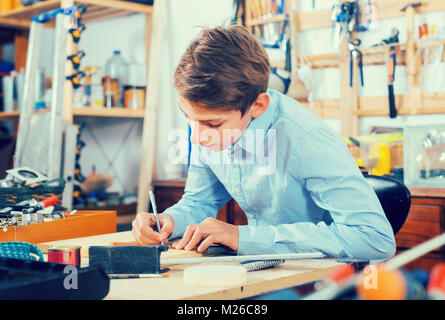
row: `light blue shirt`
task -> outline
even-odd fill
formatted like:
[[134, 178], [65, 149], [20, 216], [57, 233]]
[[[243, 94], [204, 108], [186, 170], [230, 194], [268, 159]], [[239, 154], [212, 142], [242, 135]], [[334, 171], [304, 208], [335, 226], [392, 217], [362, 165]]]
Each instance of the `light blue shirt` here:
[[219, 209], [232, 198], [236, 200], [242, 210], [246, 213], [248, 225], [238, 226], [239, 234], [238, 254], [264, 254], [320, 251], [331, 257], [352, 257], [370, 259], [387, 259], [395, 254], [395, 241], [393, 232], [375, 193], [358, 168], [343, 139], [312, 113], [294, 100], [274, 90], [268, 90], [270, 103], [266, 111], [259, 117], [254, 119], [237, 142], [221, 152], [216, 152], [199, 145], [193, 145], [185, 192], [181, 200], [163, 212], [172, 216], [175, 226], [171, 239], [181, 237], [189, 224], [197, 224], [209, 217], [216, 217]]

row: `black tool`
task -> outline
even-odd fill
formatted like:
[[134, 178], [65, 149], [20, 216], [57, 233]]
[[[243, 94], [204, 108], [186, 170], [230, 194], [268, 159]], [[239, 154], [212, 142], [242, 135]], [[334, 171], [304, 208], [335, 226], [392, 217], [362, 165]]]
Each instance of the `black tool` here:
[[[74, 273], [74, 266], [68, 266], [61, 264], [38, 261], [16, 259], [0, 257], [0, 276], [2, 280], [0, 283], [0, 299], [5, 300], [68, 300], [95, 300], [102, 299], [109, 293], [109, 278], [101, 268], [96, 267], [80, 268], [76, 268]], [[75, 281], [69, 281], [69, 276], [76, 277]]]
[[388, 86], [389, 106], [389, 110], [390, 118], [396, 118], [397, 114], [395, 103], [394, 89], [393, 86], [395, 76], [396, 60], [396, 48], [395, 46], [391, 46], [390, 48], [388, 66]]
[[[396, 118], [397, 114], [395, 103], [395, 99], [393, 85], [395, 77], [396, 61], [396, 46], [390, 46], [388, 65], [388, 88], [389, 110], [390, 118]], [[397, 28], [393, 28], [391, 34], [389, 38], [382, 41], [387, 44], [398, 43], [399, 41], [399, 31]]]
[[362, 88], [364, 85], [363, 67], [362, 52], [358, 49], [361, 43], [361, 39], [353, 39], [349, 41], [350, 61], [350, 87], [354, 86], [353, 85], [353, 74], [354, 64], [355, 60], [358, 60], [359, 69], [361, 84]]
[[123, 245], [121, 246], [93, 246], [89, 247], [89, 266], [101, 266], [107, 274], [136, 274], [159, 273], [167, 271], [167, 268], [160, 270], [160, 258], [161, 252], [169, 250], [169, 245], [140, 246], [134, 245]]
[[417, 3], [412, 3], [408, 4], [401, 9], [402, 12], [404, 12], [410, 7], [417, 8], [415, 7], [420, 7], [422, 4], [422, 2], [415, 2]]

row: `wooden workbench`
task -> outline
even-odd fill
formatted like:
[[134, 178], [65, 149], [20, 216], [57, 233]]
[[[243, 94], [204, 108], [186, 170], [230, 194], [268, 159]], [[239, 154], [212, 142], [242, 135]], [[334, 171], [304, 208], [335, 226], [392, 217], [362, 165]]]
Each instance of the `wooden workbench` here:
[[[111, 280], [109, 293], [105, 299], [160, 300], [174, 300], [191, 299], [196, 300], [219, 299], [223, 300], [243, 298], [298, 285], [322, 279], [334, 268], [340, 264], [334, 259], [307, 259], [303, 260], [289, 260], [280, 266], [272, 269], [249, 272], [247, 281], [241, 285], [229, 286], [194, 286], [183, 283], [183, 270], [194, 265], [190, 264], [163, 266], [170, 268], [169, 278], [127, 279], [121, 279]], [[43, 251], [50, 245], [59, 244], [76, 244], [82, 246], [82, 265], [86, 265], [88, 258], [88, 246], [95, 245], [108, 245], [112, 242], [119, 242], [134, 241], [131, 231], [94, 236], [39, 244]], [[171, 249], [161, 254], [161, 259], [184, 257], [191, 257], [202, 256], [198, 253]]]

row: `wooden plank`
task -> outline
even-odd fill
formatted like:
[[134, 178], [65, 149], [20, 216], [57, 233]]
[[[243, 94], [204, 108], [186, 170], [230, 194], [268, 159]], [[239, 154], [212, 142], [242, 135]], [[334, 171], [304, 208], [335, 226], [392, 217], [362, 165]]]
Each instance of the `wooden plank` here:
[[77, 108], [79, 107], [73, 107], [72, 112], [73, 116], [78, 116], [101, 117], [110, 117], [133, 118], [143, 118], [145, 113], [144, 109], [137, 109], [121, 108], [117, 107], [113, 108], [107, 108], [85, 107]]
[[22, 18], [10, 18], [0, 17], [0, 26], [11, 27], [17, 28], [20, 29], [26, 29], [30, 28], [30, 24], [31, 24], [30, 20], [20, 19]]
[[0, 21], [4, 18], [16, 18], [20, 19], [29, 20], [34, 16], [43, 12], [53, 10], [60, 7], [60, 0], [47, 0], [45, 1], [37, 2], [32, 5], [14, 9], [0, 15]]
[[246, 25], [248, 26], [252, 26], [261, 25], [269, 23], [282, 22], [286, 19], [286, 14], [278, 14], [270, 17], [253, 19], [247, 22]]
[[17, 110], [18, 111], [6, 112], [0, 112], [0, 120], [9, 120], [18, 118], [20, 114], [21, 113]]
[[15, 47], [14, 54], [15, 67], [15, 71], [18, 72], [26, 70], [26, 61], [28, 49], [29, 31], [27, 30], [22, 30], [20, 31], [16, 31], [14, 43]]
[[296, 21], [298, 30], [303, 31], [320, 28], [324, 28], [332, 26], [331, 16], [332, 14], [331, 10], [316, 10], [318, 11], [313, 11], [305, 13], [296, 13], [295, 21]]
[[308, 56], [307, 59], [308, 60], [311, 67], [311, 68], [315, 69], [324, 68], [337, 68], [339, 67], [340, 59], [339, 54], [334, 53], [336, 54], [328, 54], [318, 55]]
[[156, 160], [157, 118], [157, 110], [159, 102], [159, 88], [160, 70], [162, 50], [163, 34], [165, 19], [166, 3], [163, 1], [155, 1], [153, 14], [151, 42], [148, 69], [148, 79], [145, 112], [142, 137], [142, 152], [139, 176], [138, 199], [138, 212], [147, 211], [149, 198], [148, 191], [152, 189], [152, 181], [154, 177], [154, 173]]
[[117, 9], [111, 8], [91, 7], [95, 11], [86, 11], [82, 18], [83, 20], [84, 21], [88, 23], [100, 20], [103, 20], [117, 17], [121, 16], [128, 15], [128, 12]]
[[[134, 13], [152, 14], [153, 10], [152, 6], [132, 2], [113, 0], [75, 0], [75, 4], [80, 4], [87, 5], [87, 11], [85, 15], [85, 21], [89, 22], [126, 15]], [[33, 16], [62, 7], [70, 6], [69, 2], [63, 2], [66, 0], [45, 0], [47, 1], [38, 2], [30, 6], [14, 9], [6, 13], [0, 14], [0, 26], [4, 26], [16, 28], [29, 28], [31, 19]], [[105, 11], [109, 14], [96, 15], [94, 14], [101, 11]]]
[[[298, 17], [296, 20], [298, 24], [298, 29], [302, 31], [321, 28], [328, 28], [332, 27], [331, 13], [332, 15], [331, 9], [326, 9], [324, 10], [320, 10], [302, 13], [293, 13]], [[377, 11], [377, 19], [380, 20], [395, 18], [406, 15], [401, 9], [414, 1], [409, 0], [381, 0], [379, 1], [373, 1], [372, 5], [376, 7]], [[436, 11], [445, 10], [445, 2], [441, 0], [427, 0], [422, 2], [422, 7], [416, 8], [416, 12], [421, 13], [426, 13]], [[367, 3], [361, 3], [361, 11], [362, 13]]]
[[152, 14], [153, 12], [153, 6], [131, 2], [126, 1], [110, 0], [76, 0], [76, 4], [85, 4], [103, 7], [106, 8], [113, 8], [133, 13], [137, 13]]

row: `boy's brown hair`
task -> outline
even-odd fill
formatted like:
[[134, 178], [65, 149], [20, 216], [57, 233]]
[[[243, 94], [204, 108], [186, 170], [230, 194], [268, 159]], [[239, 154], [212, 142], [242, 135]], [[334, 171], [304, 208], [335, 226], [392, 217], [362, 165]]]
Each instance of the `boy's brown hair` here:
[[268, 55], [262, 46], [248, 30], [240, 26], [231, 26], [226, 28], [220, 27], [203, 30], [202, 34], [190, 44], [177, 66], [174, 76], [174, 84], [180, 96], [195, 104], [209, 108], [228, 110], [240, 110], [242, 116], [255, 100], [259, 94], [266, 91], [268, 86], [270, 67]]

